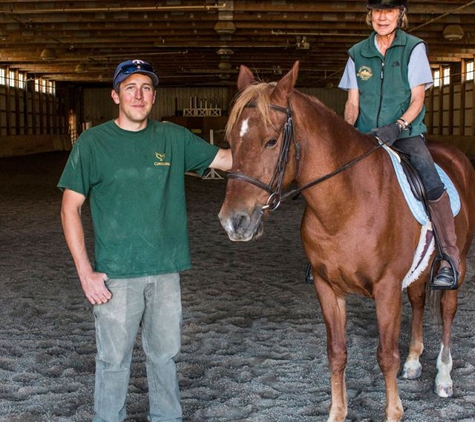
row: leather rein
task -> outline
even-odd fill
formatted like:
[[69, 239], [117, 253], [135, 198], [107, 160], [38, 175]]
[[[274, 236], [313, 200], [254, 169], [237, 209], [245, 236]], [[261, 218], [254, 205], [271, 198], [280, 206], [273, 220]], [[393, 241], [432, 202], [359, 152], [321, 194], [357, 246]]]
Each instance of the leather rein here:
[[[251, 184], [269, 193], [270, 195], [262, 209], [272, 211], [276, 210], [284, 200], [297, 195], [303, 191], [328, 179], [348, 169], [371, 154], [378, 149], [382, 147], [383, 143], [377, 138], [379, 143], [362, 155], [341, 166], [335, 170], [300, 187], [287, 192], [283, 194], [282, 189], [283, 180], [289, 159], [290, 147], [293, 141], [296, 151], [296, 157], [297, 173], [299, 168], [300, 156], [300, 147], [295, 138], [294, 126], [290, 104], [288, 103], [286, 107], [271, 104], [269, 108], [286, 114], [287, 118], [282, 130], [283, 134], [283, 139], [275, 171], [268, 185], [259, 180], [240, 172], [233, 172], [228, 174], [227, 178], [241, 180]], [[246, 104], [246, 107], [256, 107], [255, 101]]]

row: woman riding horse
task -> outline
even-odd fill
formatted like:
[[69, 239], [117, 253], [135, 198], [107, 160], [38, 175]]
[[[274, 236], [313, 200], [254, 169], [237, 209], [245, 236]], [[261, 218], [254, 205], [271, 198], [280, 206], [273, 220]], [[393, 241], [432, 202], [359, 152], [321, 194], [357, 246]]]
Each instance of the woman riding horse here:
[[456, 239], [454, 220], [447, 191], [435, 167], [433, 159], [426, 145], [424, 134], [427, 129], [423, 122], [425, 111], [424, 104], [425, 92], [433, 83], [431, 71], [426, 52], [426, 44], [421, 40], [403, 31], [408, 25], [406, 0], [367, 0], [367, 23], [375, 30], [368, 38], [349, 49], [349, 58], [339, 87], [349, 91], [345, 109], [344, 119], [363, 133], [372, 132], [388, 146], [392, 145], [408, 155], [410, 161], [419, 173], [426, 192], [432, 223], [438, 236], [439, 244], [444, 255], [437, 275], [431, 283], [434, 288], [457, 288], [457, 278], [460, 271], [460, 259]]

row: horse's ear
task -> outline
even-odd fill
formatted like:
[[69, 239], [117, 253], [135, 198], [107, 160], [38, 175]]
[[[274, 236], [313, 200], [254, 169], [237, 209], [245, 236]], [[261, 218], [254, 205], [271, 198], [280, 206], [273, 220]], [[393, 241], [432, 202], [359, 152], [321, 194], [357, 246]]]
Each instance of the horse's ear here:
[[291, 70], [278, 82], [271, 96], [273, 103], [278, 104], [284, 105], [291, 94], [293, 90], [297, 80], [299, 67], [299, 61], [296, 61], [293, 66]]
[[247, 67], [243, 65], [241, 65], [237, 83], [238, 90], [240, 91], [246, 88], [250, 85], [254, 83], [255, 79], [253, 74], [251, 70]]

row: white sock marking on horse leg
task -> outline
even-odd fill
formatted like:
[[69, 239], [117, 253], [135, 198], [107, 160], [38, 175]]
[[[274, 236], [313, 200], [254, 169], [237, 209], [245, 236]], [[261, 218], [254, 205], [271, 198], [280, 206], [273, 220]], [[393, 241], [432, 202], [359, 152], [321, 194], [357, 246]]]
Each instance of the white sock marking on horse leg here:
[[440, 350], [437, 360], [437, 366], [438, 372], [435, 381], [435, 393], [441, 397], [451, 397], [453, 393], [453, 383], [451, 378], [452, 362], [450, 348], [445, 348], [442, 344]]
[[416, 379], [420, 377], [422, 372], [422, 367], [420, 362], [419, 359], [413, 358], [408, 358], [405, 363], [403, 367], [402, 378], [407, 379]]

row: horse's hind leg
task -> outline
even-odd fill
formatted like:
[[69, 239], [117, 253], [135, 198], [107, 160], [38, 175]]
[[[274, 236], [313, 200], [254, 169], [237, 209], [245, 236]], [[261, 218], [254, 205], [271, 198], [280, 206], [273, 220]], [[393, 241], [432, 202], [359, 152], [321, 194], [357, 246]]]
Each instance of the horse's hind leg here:
[[453, 290], [454, 291], [443, 291], [441, 302], [442, 324], [442, 341], [440, 351], [437, 360], [437, 375], [435, 381], [434, 392], [441, 397], [451, 397], [453, 394], [453, 383], [451, 378], [452, 362], [451, 351], [450, 351], [452, 327], [453, 320], [455, 316], [458, 302], [457, 291]]
[[401, 377], [405, 379], [416, 379], [420, 377], [422, 372], [422, 368], [419, 359], [422, 354], [424, 349], [423, 340], [423, 322], [425, 299], [426, 296], [424, 283], [417, 283], [408, 287], [408, 297], [411, 304], [412, 310], [411, 337], [408, 356], [407, 356], [401, 375]]

